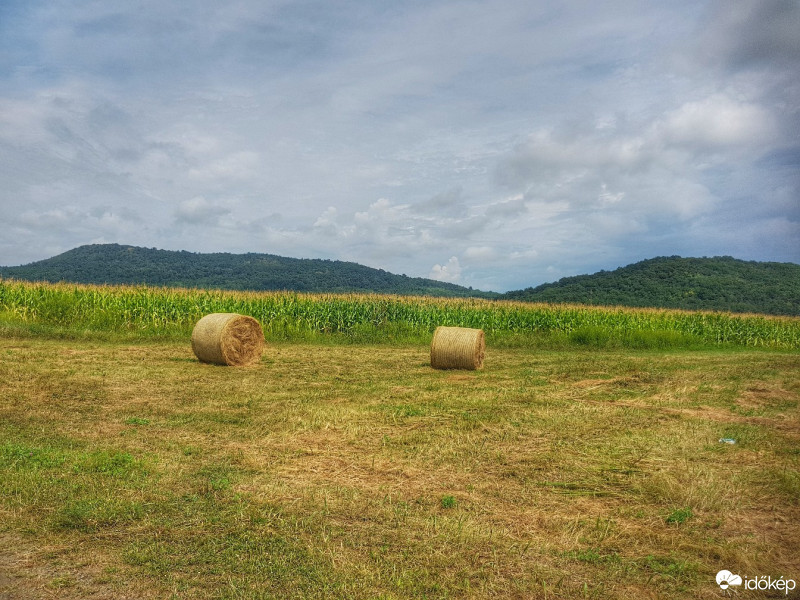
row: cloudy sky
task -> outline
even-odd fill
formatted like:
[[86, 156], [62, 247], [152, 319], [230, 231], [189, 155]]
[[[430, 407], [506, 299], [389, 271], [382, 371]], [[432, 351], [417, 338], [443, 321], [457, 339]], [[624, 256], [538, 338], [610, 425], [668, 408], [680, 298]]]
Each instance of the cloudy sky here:
[[430, 277], [495, 291], [515, 289], [663, 255], [701, 256], [730, 255], [741, 259], [800, 262], [800, 6], [796, 0], [640, 1], [454, 0], [249, 0], [174, 2], [167, 0], [2, 0], [0, 12], [0, 265], [11, 266], [46, 258], [82, 244], [110, 242], [197, 252], [262, 252], [296, 257], [342, 259], [413, 276]]

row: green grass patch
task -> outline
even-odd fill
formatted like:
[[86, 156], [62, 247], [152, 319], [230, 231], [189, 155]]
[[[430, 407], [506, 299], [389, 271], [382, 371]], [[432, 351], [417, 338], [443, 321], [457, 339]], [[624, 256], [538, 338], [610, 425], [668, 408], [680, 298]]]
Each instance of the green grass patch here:
[[104, 528], [126, 524], [141, 519], [145, 512], [144, 506], [141, 502], [109, 497], [92, 497], [66, 501], [64, 505], [58, 508], [53, 519], [54, 526], [59, 529], [74, 530], [85, 533], [92, 533]]
[[53, 448], [32, 446], [8, 442], [0, 445], [0, 468], [15, 470], [29, 470], [52, 469], [61, 467], [66, 460], [65, 452]]
[[98, 450], [81, 456], [72, 468], [75, 473], [98, 473], [121, 479], [127, 479], [148, 475], [143, 460], [136, 458], [127, 452], [103, 450]]

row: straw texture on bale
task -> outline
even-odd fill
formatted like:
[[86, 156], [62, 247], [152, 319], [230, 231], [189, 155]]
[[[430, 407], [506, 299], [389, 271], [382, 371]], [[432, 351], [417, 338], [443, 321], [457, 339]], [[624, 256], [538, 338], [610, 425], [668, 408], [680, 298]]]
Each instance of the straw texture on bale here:
[[251, 364], [259, 361], [261, 357], [265, 343], [263, 332], [258, 321], [252, 317], [233, 313], [212, 313], [201, 318], [194, 327], [191, 339], [192, 349], [196, 357], [202, 362], [233, 366], [241, 366]]
[[436, 369], [464, 369], [473, 370], [482, 368], [485, 354], [485, 336], [483, 330], [466, 328], [440, 326], [435, 330], [431, 345], [431, 366]]

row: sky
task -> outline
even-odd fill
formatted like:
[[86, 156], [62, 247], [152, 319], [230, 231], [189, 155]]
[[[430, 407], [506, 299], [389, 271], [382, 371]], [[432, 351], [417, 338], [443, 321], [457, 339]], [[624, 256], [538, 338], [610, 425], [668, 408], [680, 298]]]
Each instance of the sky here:
[[112, 243], [197, 252], [261, 253], [352, 261], [393, 272], [502, 292], [621, 266], [656, 256], [732, 256], [739, 259], [800, 263], [800, 4], [797, 0], [643, 1], [455, 0], [248, 0], [173, 2], [162, 0], [1, 0], [0, 15], [0, 265], [13, 266], [47, 258], [83, 244]]

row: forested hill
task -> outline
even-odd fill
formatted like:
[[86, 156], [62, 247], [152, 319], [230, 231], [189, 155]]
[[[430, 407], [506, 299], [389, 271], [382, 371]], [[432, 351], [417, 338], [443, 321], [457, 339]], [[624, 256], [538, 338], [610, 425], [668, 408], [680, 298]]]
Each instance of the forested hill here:
[[656, 307], [762, 313], [780, 315], [800, 315], [800, 264], [744, 261], [728, 257], [700, 258], [684, 258], [673, 256], [649, 259], [614, 270], [563, 278], [557, 282], [503, 294], [503, 299], [543, 302], [560, 302], [641, 307]]
[[302, 292], [358, 292], [409, 295], [498, 297], [496, 293], [479, 291], [448, 283], [396, 274], [350, 262], [290, 258], [266, 254], [193, 253], [184, 251], [169, 251], [114, 244], [99, 244], [82, 246], [48, 259], [17, 267], [0, 267], [0, 277], [39, 281], [103, 284], [141, 284], [177, 287], [241, 290], [288, 290]]
[[396, 274], [350, 262], [290, 258], [266, 254], [193, 253], [184, 251], [169, 251], [114, 244], [84, 245], [52, 258], [17, 267], [0, 267], [0, 277], [36, 281], [112, 284], [139, 284], [195, 288], [246, 290], [288, 290], [302, 292], [368, 292], [407, 295], [498, 298], [526, 301], [714, 310], [800, 316], [800, 265], [789, 263], [749, 262], [727, 257], [704, 258], [658, 257], [609, 271], [563, 278], [557, 282], [502, 294], [483, 292], [448, 283]]

